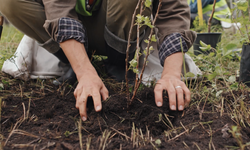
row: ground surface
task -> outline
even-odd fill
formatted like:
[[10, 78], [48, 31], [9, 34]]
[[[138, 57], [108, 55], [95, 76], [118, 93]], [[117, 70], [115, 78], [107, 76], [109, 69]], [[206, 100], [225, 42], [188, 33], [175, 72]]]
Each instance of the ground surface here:
[[[73, 94], [74, 88], [69, 86], [56, 87], [52, 85], [50, 80], [44, 81], [39, 80], [26, 82], [13, 79], [12, 82], [8, 82], [2, 85], [4, 89], [0, 91], [0, 96], [2, 99], [1, 122], [2, 145], [4, 150], [17, 149], [80, 149], [81, 142], [83, 149], [107, 149], [111, 150], [118, 149], [128, 150], [133, 149], [149, 150], [154, 149], [172, 149], [176, 150], [185, 149], [230, 149], [239, 147], [237, 140], [230, 132], [232, 126], [236, 124], [227, 113], [226, 110], [231, 108], [225, 107], [223, 112], [217, 112], [215, 107], [208, 102], [204, 103], [194, 103], [182, 112], [178, 112], [170, 111], [168, 105], [168, 99], [166, 94], [164, 94], [164, 105], [160, 108], [155, 106], [153, 88], [146, 88], [139, 92], [138, 96], [129, 109], [127, 109], [126, 96], [122, 88], [118, 89], [110, 84], [107, 85], [111, 96], [108, 101], [103, 102], [103, 111], [97, 113], [93, 110], [93, 106], [89, 99], [88, 119], [85, 123], [80, 121], [78, 111], [75, 107], [75, 100]], [[240, 128], [241, 138], [241, 142], [245, 143], [250, 141], [250, 127]], [[223, 93], [228, 102], [233, 100], [232, 96], [228, 93]], [[10, 77], [1, 73], [1, 80], [4, 81]], [[240, 91], [234, 91], [236, 96], [241, 96], [245, 94]], [[199, 101], [199, 97], [192, 99], [193, 102]], [[78, 127], [81, 122], [82, 126]], [[245, 101], [249, 101], [248, 97]]]

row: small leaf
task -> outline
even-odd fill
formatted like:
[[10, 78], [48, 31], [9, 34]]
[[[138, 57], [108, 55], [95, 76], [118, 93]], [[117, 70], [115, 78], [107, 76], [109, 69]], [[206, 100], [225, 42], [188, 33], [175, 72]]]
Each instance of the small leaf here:
[[145, 4], [146, 7], [150, 7], [152, 3], [152, 0], [146, 0], [144, 4]]
[[200, 43], [201, 47], [207, 47], [207, 44], [200, 40]]
[[230, 76], [228, 80], [230, 83], [234, 83], [236, 80], [236, 79], [235, 75], [231, 75], [233, 76]]
[[233, 50], [237, 48], [237, 45], [232, 43], [229, 43], [226, 47], [227, 50]]
[[216, 97], [219, 97], [220, 95], [223, 91], [224, 90], [221, 90], [216, 93]]
[[161, 140], [159, 139], [158, 138], [155, 142], [155, 143], [159, 148], [161, 145]]
[[236, 2], [236, 4], [237, 8], [243, 11], [246, 11], [248, 7], [248, 3], [247, 0], [240, 0]]
[[150, 46], [149, 51], [150, 51], [154, 50], [153, 46]]
[[188, 72], [187, 74], [186, 72], [186, 77], [191, 77], [191, 78], [195, 77], [195, 74], [191, 73], [193, 72]]
[[217, 74], [218, 73], [214, 72], [211, 74], [207, 75], [208, 80], [210, 81], [214, 79], [217, 75]]
[[152, 35], [151, 41], [154, 42], [158, 41], [157, 40], [155, 35], [156, 34]]
[[131, 64], [129, 65], [133, 68], [136, 68], [137, 64], [137, 63], [136, 59], [132, 59], [129, 63]]
[[148, 44], [149, 42], [150, 41], [146, 39], [146, 40], [143, 41]]

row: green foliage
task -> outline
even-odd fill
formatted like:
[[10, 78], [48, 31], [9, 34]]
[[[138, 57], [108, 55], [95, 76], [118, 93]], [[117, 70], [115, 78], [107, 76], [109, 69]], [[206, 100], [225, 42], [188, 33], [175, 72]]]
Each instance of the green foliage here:
[[7, 59], [11, 58], [16, 50], [17, 47], [23, 36], [23, 33], [22, 33], [12, 26], [11, 25], [9, 26], [4, 26], [0, 42], [0, 68], [2, 68], [3, 62]]
[[249, 7], [249, 2], [246, 0], [240, 0], [235, 3], [233, 3], [235, 6], [235, 8], [231, 10], [236, 12], [236, 16], [238, 16], [237, 18], [233, 18], [233, 21], [236, 23], [240, 23], [241, 25], [237, 27], [239, 28], [237, 29], [239, 29], [242, 36], [240, 40], [242, 44], [245, 43], [250, 43], [250, 34], [249, 30], [250, 18], [250, 12], [248, 11]]
[[242, 135], [239, 128], [236, 126], [232, 126], [232, 130], [228, 131], [231, 133], [232, 133], [232, 135], [236, 140], [238, 144], [238, 145], [240, 148], [240, 150], [244, 150], [246, 146], [250, 146], [250, 142], [249, 142], [245, 144], [244, 143], [242, 137]]
[[157, 147], [161, 147], [162, 142], [160, 141], [162, 140], [159, 139], [155, 140], [155, 143]]
[[[136, 21], [135, 25], [139, 25], [139, 29], [143, 26], [147, 26], [151, 28], [155, 27], [152, 25], [152, 21], [151, 20], [148, 16], [144, 16], [141, 14], [137, 14], [136, 17]], [[128, 63], [130, 64], [129, 69], [133, 70], [134, 73], [139, 74], [138, 65], [139, 62], [137, 62], [137, 53], [140, 55], [138, 56], [139, 58], [142, 54], [140, 51], [140, 49], [139, 47], [136, 51], [134, 58]], [[148, 39], [144, 40], [145, 43], [150, 44], [152, 42], [156, 42], [157, 40], [155, 35], [152, 35], [151, 39], [150, 36]], [[145, 4], [145, 7], [150, 7], [152, 4], [152, 0], [146, 0], [144, 4]], [[147, 47], [143, 50], [143, 54], [148, 55], [147, 54], [147, 49], [148, 51]], [[153, 46], [150, 46], [149, 49], [149, 53], [154, 50]]]
[[152, 0], [146, 0], [144, 4], [146, 8], [147, 6], [149, 8], [152, 4]]
[[247, 11], [248, 7], [248, 1], [246, 0], [239, 0], [235, 3], [232, 3], [236, 5], [237, 9], [244, 11]]

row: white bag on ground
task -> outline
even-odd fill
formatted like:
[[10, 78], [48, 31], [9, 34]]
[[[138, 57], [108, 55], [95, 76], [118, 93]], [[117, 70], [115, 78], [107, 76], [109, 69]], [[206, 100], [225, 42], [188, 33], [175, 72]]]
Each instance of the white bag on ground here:
[[30, 79], [34, 79], [38, 78], [42, 79], [51, 78], [62, 75], [68, 70], [69, 66], [62, 63], [52, 54], [43, 48], [39, 46], [39, 44], [34, 40], [25, 35], [22, 39], [13, 57], [5, 61], [2, 67], [2, 71], [8, 74], [9, 74], [15, 78], [18, 78], [26, 81]]

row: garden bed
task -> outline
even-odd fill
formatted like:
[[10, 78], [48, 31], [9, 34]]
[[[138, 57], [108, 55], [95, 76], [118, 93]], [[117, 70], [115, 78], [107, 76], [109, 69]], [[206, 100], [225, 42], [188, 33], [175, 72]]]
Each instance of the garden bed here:
[[[107, 149], [111, 150], [118, 149], [126, 150], [135, 149], [176, 149], [221, 149], [240, 148], [239, 142], [246, 143], [250, 141], [250, 129], [247, 125], [245, 128], [238, 126], [237, 133], [241, 133], [240, 139], [235, 136], [231, 133], [232, 127], [238, 125], [237, 121], [233, 120], [231, 115], [226, 111], [232, 109], [227, 105], [223, 105], [223, 109], [218, 110], [219, 107], [215, 107], [214, 104], [207, 101], [199, 102], [201, 97], [197, 96], [193, 97], [191, 105], [182, 112], [172, 111], [169, 110], [167, 93], [164, 93], [164, 102], [163, 107], [159, 108], [155, 105], [154, 98], [153, 88], [144, 87], [138, 94], [131, 106], [127, 109], [127, 101], [123, 86], [116, 86], [110, 81], [106, 84], [111, 96], [108, 100], [103, 102], [103, 110], [98, 113], [94, 111], [91, 99], [88, 100], [88, 120], [81, 123], [78, 111], [75, 107], [75, 99], [73, 95], [74, 87], [66, 85], [58, 88], [52, 85], [50, 80], [44, 81], [40, 80], [25, 82], [13, 79], [3, 85], [5, 90], [0, 90], [0, 97], [2, 97], [1, 122], [2, 145], [4, 149], [73, 149], [71, 150], [80, 149], [82, 144], [83, 149]], [[248, 92], [239, 90], [233, 92], [237, 97], [244, 96], [248, 97], [244, 101], [249, 104]], [[226, 99], [225, 103], [233, 103], [234, 99], [231, 93], [223, 93], [222, 96]], [[1, 72], [1, 80], [7, 80], [8, 76]]]

